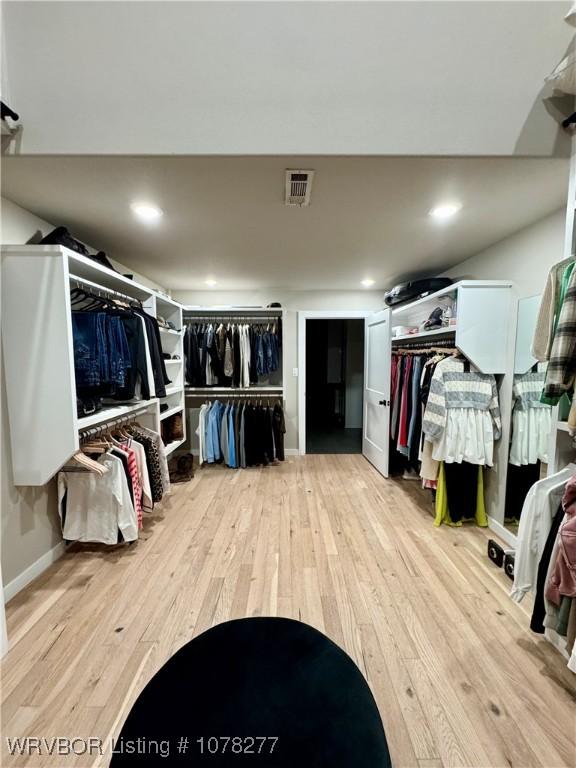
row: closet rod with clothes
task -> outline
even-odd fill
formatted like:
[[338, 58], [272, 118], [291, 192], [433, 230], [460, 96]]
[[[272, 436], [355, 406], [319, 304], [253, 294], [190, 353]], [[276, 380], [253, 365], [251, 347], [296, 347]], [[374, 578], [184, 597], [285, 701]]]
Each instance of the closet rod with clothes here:
[[443, 522], [460, 526], [463, 520], [474, 519], [483, 527], [487, 525], [483, 493], [483, 467], [493, 465], [494, 441], [500, 438], [501, 426], [497, 386], [494, 375], [480, 373], [452, 343], [417, 343], [392, 349], [390, 414], [391, 466], [406, 479], [421, 479], [422, 485], [436, 493], [436, 526]]
[[102, 409], [105, 398], [126, 403], [135, 399], [149, 400], [153, 397], [165, 397], [167, 393], [166, 386], [172, 382], [167, 374], [162, 349], [162, 343], [157, 319], [146, 312], [138, 299], [124, 295], [119, 299], [120, 292], [106, 287], [101, 287], [83, 278], [78, 278], [79, 287], [71, 287], [70, 296], [78, 416], [81, 417]]
[[120, 298], [130, 303], [135, 303], [140, 306], [142, 306], [141, 300], [113, 289], [102, 286], [94, 282], [70, 273], [69, 277], [71, 282], [75, 283], [76, 287], [86, 286], [96, 293], [96, 295], [100, 295]]
[[232, 322], [241, 320], [244, 321], [251, 321], [255, 323], [262, 323], [268, 321], [276, 321], [282, 317], [281, 313], [277, 314], [260, 315], [227, 312], [216, 314], [209, 314], [189, 315], [185, 313], [183, 317], [185, 322], [221, 322], [225, 321]]
[[184, 347], [186, 384], [193, 387], [207, 387], [217, 386], [246, 389], [261, 382], [262, 377], [270, 384], [277, 384], [282, 372], [282, 317], [258, 317], [252, 323], [244, 322], [240, 316], [222, 315], [209, 319], [209, 314], [205, 313], [204, 320], [201, 316], [185, 320]]
[[95, 542], [110, 545], [136, 540], [143, 525], [143, 512], [150, 511], [171, 489], [165, 448], [160, 434], [156, 430], [140, 425], [135, 412], [93, 429], [82, 430], [79, 450], [58, 473], [58, 505], [64, 541]]
[[271, 465], [285, 460], [284, 450], [285, 416], [282, 401], [278, 398], [263, 398], [246, 395], [229, 398], [224, 402], [217, 398], [205, 401], [200, 408], [197, 432], [199, 446], [199, 464], [224, 464], [232, 468], [241, 468]]
[[146, 414], [150, 413], [150, 406], [148, 405], [122, 416], [113, 417], [97, 425], [78, 429], [80, 437], [84, 436], [86, 437], [101, 434], [106, 430], [109, 430], [127, 423], [134, 422], [137, 417]]

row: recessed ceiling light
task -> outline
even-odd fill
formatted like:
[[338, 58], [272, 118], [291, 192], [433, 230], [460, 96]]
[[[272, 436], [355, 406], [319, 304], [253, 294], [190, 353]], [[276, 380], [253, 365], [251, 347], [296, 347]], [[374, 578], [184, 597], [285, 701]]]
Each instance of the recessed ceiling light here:
[[460, 211], [462, 207], [462, 203], [445, 203], [437, 206], [430, 210], [429, 215], [438, 220], [445, 220], [450, 218]]
[[213, 287], [217, 285], [217, 281], [214, 279], [210, 278], [205, 280], [205, 284], [210, 287]]
[[148, 203], [135, 202], [130, 205], [131, 209], [138, 218], [147, 223], [155, 223], [162, 217], [163, 211], [158, 206]]
[[361, 281], [361, 283], [364, 287], [368, 287], [372, 286], [375, 282], [376, 281], [370, 278], [366, 278]]

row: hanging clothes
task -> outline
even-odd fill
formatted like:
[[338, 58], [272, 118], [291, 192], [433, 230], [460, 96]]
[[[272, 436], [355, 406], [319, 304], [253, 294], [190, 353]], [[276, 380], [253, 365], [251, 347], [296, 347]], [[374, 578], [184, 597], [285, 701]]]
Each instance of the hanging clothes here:
[[[441, 463], [439, 471], [435, 505], [435, 516], [434, 525], [438, 527], [443, 523], [451, 526], [458, 527], [462, 526], [462, 520], [474, 518], [477, 525], [481, 527], [488, 527], [488, 521], [485, 509], [483, 475], [483, 470], [482, 466], [468, 464], [458, 465], [449, 465]], [[457, 470], [446, 483], [446, 473], [447, 469]], [[458, 471], [463, 469], [463, 475]]]
[[563, 494], [562, 505], [565, 515], [558, 532], [558, 550], [553, 568], [548, 578], [545, 593], [548, 600], [559, 606], [564, 598], [576, 598], [576, 476], [573, 475], [567, 483]]
[[199, 446], [199, 456], [198, 458], [200, 466], [207, 460], [206, 445], [206, 428], [207, 430], [206, 421], [207, 415], [209, 408], [209, 404], [203, 403], [199, 412], [199, 422], [196, 431], [196, 435], [198, 436]]
[[572, 270], [564, 300], [560, 308], [558, 319], [553, 339], [542, 398], [542, 402], [551, 405], [557, 404], [561, 396], [571, 390], [574, 384], [576, 373], [576, 270]]
[[518, 466], [533, 464], [539, 461], [548, 463], [549, 442], [552, 429], [551, 406], [540, 401], [545, 378], [545, 372], [531, 372], [514, 376], [513, 394], [514, 402], [512, 416], [512, 435], [509, 459], [509, 463]]
[[434, 443], [433, 458], [446, 463], [465, 462], [481, 465], [492, 466], [493, 460], [494, 441], [501, 437], [501, 421], [496, 380], [492, 374], [483, 374], [472, 368], [468, 362], [452, 358], [438, 362], [433, 375], [423, 423], [423, 430], [428, 438]]
[[184, 333], [185, 373], [187, 385], [195, 387], [212, 386], [246, 388], [258, 383], [260, 377], [267, 377], [279, 370], [281, 363], [281, 324], [278, 319], [271, 323], [209, 324], [205, 325], [199, 322], [190, 322], [186, 325]]
[[123, 540], [127, 542], [136, 540], [138, 536], [138, 522], [136, 512], [131, 498], [124, 468], [120, 459], [107, 453], [97, 459], [108, 470], [106, 474], [100, 475], [87, 471], [71, 472], [63, 470], [58, 473], [58, 505], [62, 528], [63, 538], [68, 541], [93, 542], [114, 545]]
[[[565, 259], [552, 267], [549, 273], [541, 300], [531, 348], [532, 356], [540, 362], [549, 361], [556, 322], [567, 286], [565, 283], [570, 274], [574, 264], [573, 259]], [[570, 272], [566, 272], [567, 267], [571, 267]]]
[[535, 483], [529, 491], [524, 502], [517, 536], [513, 587], [511, 591], [511, 598], [519, 603], [526, 593], [534, 589], [537, 579], [538, 566], [544, 550], [553, 519], [562, 500], [566, 483], [576, 471], [576, 465], [572, 464], [559, 472]]
[[505, 519], [509, 521], [518, 521], [520, 520], [525, 499], [532, 486], [539, 481], [541, 472], [541, 465], [539, 461], [537, 463], [524, 465], [520, 466], [512, 464], [508, 465], [506, 484], [505, 507]]
[[544, 634], [545, 630], [544, 621], [546, 614], [546, 610], [544, 596], [548, 571], [550, 567], [552, 556], [560, 525], [564, 517], [564, 511], [561, 505], [560, 505], [553, 519], [538, 565], [536, 587], [536, 592], [530, 626], [531, 630], [539, 634]]
[[266, 465], [285, 460], [284, 444], [285, 424], [284, 409], [278, 401], [275, 405], [244, 403], [236, 404], [232, 402], [227, 404], [216, 400], [209, 404], [204, 404], [200, 410], [197, 432], [200, 444], [200, 465], [204, 462], [211, 464], [222, 462], [232, 468]]

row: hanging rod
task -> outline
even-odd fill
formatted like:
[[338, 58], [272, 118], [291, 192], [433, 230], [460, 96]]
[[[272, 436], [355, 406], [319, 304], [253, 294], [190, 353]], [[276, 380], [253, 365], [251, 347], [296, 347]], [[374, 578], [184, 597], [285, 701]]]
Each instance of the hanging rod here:
[[188, 315], [184, 315], [184, 323], [189, 322], [222, 321], [227, 320], [231, 321], [238, 320], [250, 320], [256, 322], [264, 322], [272, 320], [275, 321], [280, 319], [281, 315], [244, 315], [236, 313], [228, 313], [230, 314], [206, 315], [196, 315], [192, 316]]
[[128, 414], [107, 419], [98, 424], [79, 429], [79, 435], [84, 435], [97, 434], [108, 428], [132, 421], [139, 416], [144, 414], [150, 409], [150, 404], [137, 409]]
[[115, 289], [107, 288], [85, 278], [80, 277], [73, 274], [69, 275], [70, 282], [74, 282], [78, 288], [85, 286], [89, 287], [98, 292], [98, 294], [102, 293], [109, 296], [117, 296], [127, 300], [130, 302], [137, 302], [141, 303], [141, 300], [133, 296], [116, 291]]
[[456, 350], [458, 349], [455, 345], [453, 341], [449, 340], [444, 341], [442, 340], [424, 342], [402, 343], [397, 347], [393, 347], [392, 351], [393, 353], [405, 350], [430, 349]]
[[217, 394], [212, 394], [197, 392], [189, 393], [185, 394], [187, 398], [206, 400], [211, 399], [213, 400], [218, 399], [222, 400], [239, 399], [270, 400], [274, 400], [283, 399], [283, 392], [266, 392], [242, 393], [236, 393], [232, 391], [230, 392], [221, 392]]

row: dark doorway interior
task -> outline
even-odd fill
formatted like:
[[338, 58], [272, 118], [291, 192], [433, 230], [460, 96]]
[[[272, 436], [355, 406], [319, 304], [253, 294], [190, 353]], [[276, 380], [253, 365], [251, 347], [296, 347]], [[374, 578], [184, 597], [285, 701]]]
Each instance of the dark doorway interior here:
[[364, 320], [309, 320], [306, 326], [306, 453], [361, 453], [362, 445], [363, 391], [364, 387]]

